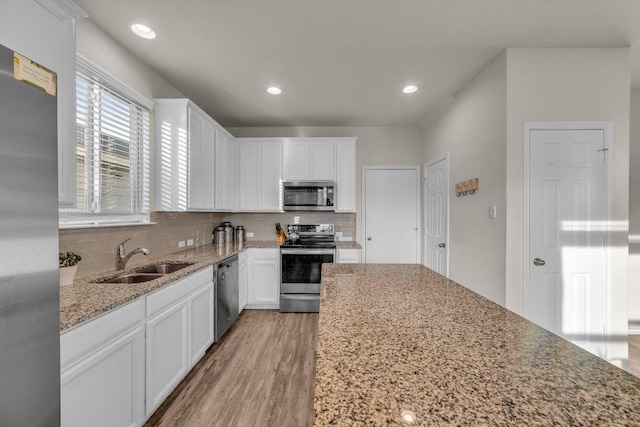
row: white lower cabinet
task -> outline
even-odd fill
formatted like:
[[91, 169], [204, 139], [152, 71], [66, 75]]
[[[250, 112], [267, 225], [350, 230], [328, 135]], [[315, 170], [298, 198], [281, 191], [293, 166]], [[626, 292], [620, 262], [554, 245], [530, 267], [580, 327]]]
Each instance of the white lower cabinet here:
[[184, 278], [147, 296], [146, 297], [147, 320], [146, 325], [146, 415], [150, 416], [173, 390], [202, 356], [204, 352], [213, 341], [213, 267], [209, 267]]
[[269, 249], [253, 248], [250, 255], [248, 289], [248, 302], [246, 308], [271, 309], [279, 309], [279, 249], [267, 248]]
[[213, 341], [213, 266], [194, 273], [154, 292], [67, 331], [60, 335], [62, 427], [89, 426], [121, 427], [142, 425], [204, 354]]
[[337, 259], [336, 263], [361, 263], [361, 249], [337, 249]]
[[240, 314], [247, 304], [248, 296], [249, 268], [249, 264], [250, 250], [245, 250], [240, 252], [238, 256], [239, 263], [238, 267], [239, 275], [239, 299], [238, 297], [239, 304], [238, 311]]
[[164, 310], [147, 321], [146, 328], [146, 415], [150, 416], [187, 373], [189, 365], [188, 352], [188, 308], [187, 301], [183, 301]]
[[142, 298], [75, 328], [65, 332], [61, 336], [61, 425], [65, 427], [106, 426], [104, 427], [141, 425], [145, 420], [144, 405], [144, 305]]
[[213, 286], [206, 286], [189, 298], [189, 320], [190, 342], [190, 365], [193, 366], [200, 360], [213, 341], [214, 337], [214, 331], [213, 327], [214, 323], [213, 315], [214, 313], [213, 290]]

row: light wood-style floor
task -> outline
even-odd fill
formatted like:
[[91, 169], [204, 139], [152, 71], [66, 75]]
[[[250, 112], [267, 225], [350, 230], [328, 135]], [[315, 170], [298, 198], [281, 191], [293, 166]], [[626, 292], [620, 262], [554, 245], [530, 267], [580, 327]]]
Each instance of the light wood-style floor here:
[[318, 313], [282, 313], [270, 310], [245, 310], [233, 326], [218, 343], [212, 346], [203, 358], [144, 426], [243, 426], [305, 427], [313, 425], [313, 396], [315, 372], [315, 347], [318, 317]]

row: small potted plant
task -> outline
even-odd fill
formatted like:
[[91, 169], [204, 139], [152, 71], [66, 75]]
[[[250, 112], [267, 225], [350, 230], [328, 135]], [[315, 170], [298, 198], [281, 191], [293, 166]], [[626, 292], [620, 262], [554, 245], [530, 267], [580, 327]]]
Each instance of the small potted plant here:
[[67, 254], [59, 253], [59, 262], [60, 282], [60, 286], [67, 286], [73, 283], [77, 269], [79, 261], [81, 261], [81, 256], [76, 254], [73, 252], [65, 252]]

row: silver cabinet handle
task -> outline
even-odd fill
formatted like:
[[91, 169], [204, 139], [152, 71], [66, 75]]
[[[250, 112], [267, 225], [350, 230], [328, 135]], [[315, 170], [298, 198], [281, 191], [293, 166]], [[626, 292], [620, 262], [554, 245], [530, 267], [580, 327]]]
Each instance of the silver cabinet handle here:
[[440, 243], [438, 246], [438, 247], [443, 248], [447, 247], [446, 246], [446, 244], [444, 243]]
[[368, 239], [366, 240], [371, 241], [372, 239], [372, 237], [370, 236], [366, 238]]
[[539, 258], [535, 258], [533, 261], [533, 264], [536, 266], [544, 266], [546, 263], [543, 259]]

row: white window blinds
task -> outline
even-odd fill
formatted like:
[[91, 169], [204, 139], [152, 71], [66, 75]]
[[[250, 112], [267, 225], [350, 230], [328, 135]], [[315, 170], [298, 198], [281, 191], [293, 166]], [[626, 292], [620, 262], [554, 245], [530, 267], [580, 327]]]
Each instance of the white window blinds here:
[[61, 209], [61, 226], [102, 225], [124, 223], [149, 222], [149, 108], [129, 96], [131, 89], [122, 89], [122, 85], [105, 75], [86, 61], [78, 61], [76, 81], [76, 159], [77, 195], [75, 208]]

